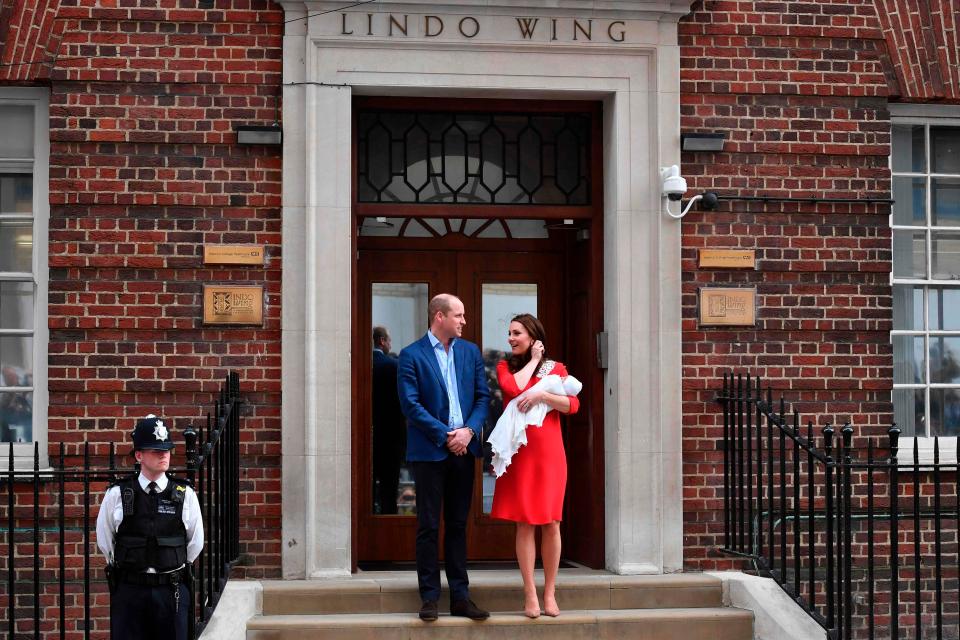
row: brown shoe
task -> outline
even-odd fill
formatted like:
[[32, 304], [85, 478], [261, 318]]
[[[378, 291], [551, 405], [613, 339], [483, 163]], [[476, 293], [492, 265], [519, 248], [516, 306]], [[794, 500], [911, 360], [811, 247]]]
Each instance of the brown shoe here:
[[451, 605], [450, 612], [451, 616], [466, 617], [478, 621], [487, 619], [490, 615], [489, 612], [479, 608], [472, 600], [467, 599], [454, 602]]
[[437, 621], [438, 617], [438, 603], [435, 601], [423, 601], [419, 614], [420, 619], [427, 622]]

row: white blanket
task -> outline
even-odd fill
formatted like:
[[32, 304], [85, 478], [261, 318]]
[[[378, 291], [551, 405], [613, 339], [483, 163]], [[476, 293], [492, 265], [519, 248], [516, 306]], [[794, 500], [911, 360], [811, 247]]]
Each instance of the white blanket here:
[[520, 411], [517, 406], [519, 399], [534, 390], [543, 391], [558, 395], [577, 396], [582, 388], [582, 383], [573, 376], [562, 377], [552, 374], [544, 377], [529, 389], [512, 400], [507, 404], [488, 440], [492, 448], [492, 463], [496, 476], [500, 477], [511, 463], [512, 458], [520, 447], [527, 444], [526, 429], [528, 425], [541, 426], [547, 414], [551, 409], [546, 403], [540, 402], [528, 409], [526, 413]]

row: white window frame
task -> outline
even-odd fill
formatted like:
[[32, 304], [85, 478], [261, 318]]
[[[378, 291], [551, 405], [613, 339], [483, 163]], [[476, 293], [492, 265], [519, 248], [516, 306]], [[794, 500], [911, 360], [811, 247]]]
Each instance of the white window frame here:
[[[23, 87], [0, 87], [0, 105], [31, 105], [34, 109], [34, 158], [0, 158], [0, 172], [33, 173], [33, 235], [32, 274], [35, 288], [33, 342], [33, 443], [14, 443], [15, 468], [32, 468], [34, 464], [34, 443], [39, 443], [39, 463], [41, 468], [48, 468], [48, 366], [47, 361], [49, 337], [48, 322], [48, 283], [49, 279], [48, 256], [49, 202], [49, 90], [45, 88]], [[8, 469], [9, 444], [0, 442], [0, 475]], [[25, 274], [16, 274], [15, 279], [22, 279]], [[0, 390], [12, 390], [1, 386]]]
[[[960, 337], [960, 330], [929, 330], [929, 286], [955, 286], [960, 290], [960, 283], [954, 280], [939, 280], [931, 278], [913, 278], [895, 277], [893, 267], [890, 273], [890, 285], [924, 286], [923, 303], [924, 326], [917, 330], [891, 329], [891, 345], [896, 336], [924, 337], [924, 384], [893, 383], [894, 392], [901, 389], [925, 390], [925, 433], [901, 438], [897, 457], [900, 464], [929, 464], [933, 462], [934, 437], [929, 434], [930, 390], [941, 388], [960, 388], [958, 384], [932, 383], [930, 375], [929, 338], [934, 337], [952, 336]], [[926, 273], [932, 275], [932, 230], [960, 232], [960, 227], [934, 226], [930, 224], [931, 201], [932, 195], [931, 180], [939, 177], [958, 178], [959, 174], [938, 174], [932, 172], [929, 128], [935, 126], [960, 127], [960, 107], [948, 105], [890, 104], [891, 132], [894, 125], [925, 125], [925, 172], [899, 171], [894, 174], [892, 140], [889, 164], [891, 175], [891, 187], [894, 177], [925, 178], [925, 191], [927, 220], [925, 226], [895, 225], [892, 209], [889, 220], [891, 231], [903, 230], [924, 231], [926, 235]], [[939, 440], [939, 461], [946, 464], [955, 464], [957, 460], [957, 441], [955, 437], [941, 436]], [[915, 462], [913, 452], [915, 441], [917, 449], [917, 459]], [[892, 267], [895, 256], [891, 255]]]

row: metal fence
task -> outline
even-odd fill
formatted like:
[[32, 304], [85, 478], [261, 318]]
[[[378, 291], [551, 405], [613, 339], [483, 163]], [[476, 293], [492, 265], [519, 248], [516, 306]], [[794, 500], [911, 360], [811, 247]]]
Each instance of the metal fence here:
[[[84, 442], [74, 465], [66, 455], [64, 442], [60, 442], [54, 468], [41, 468], [39, 446], [35, 444], [33, 470], [15, 469], [12, 443], [9, 449], [7, 472], [0, 472], [0, 519], [5, 525], [5, 562], [2, 566], [5, 608], [0, 611], [9, 638], [80, 638], [109, 636], [109, 603], [104, 574], [104, 561], [95, 544], [95, 508], [109, 485], [137, 469], [116, 467], [115, 443], [110, 443], [106, 467], [92, 464], [90, 442]], [[189, 637], [196, 638], [210, 618], [239, 553], [239, 374], [230, 372], [223, 384], [211, 414], [207, 412], [205, 425], [184, 430], [186, 468], [170, 469], [170, 475], [190, 480], [200, 503], [205, 532], [205, 545], [194, 565]]]
[[[852, 425], [816, 427], [788, 407], [782, 396], [775, 406], [769, 386], [764, 393], [759, 379], [734, 374], [724, 375], [722, 392], [717, 399], [723, 406], [724, 496], [724, 551], [751, 560], [760, 574], [771, 577], [836, 640], [886, 638], [960, 638], [958, 578], [960, 571], [960, 504], [957, 479], [956, 438], [934, 438], [932, 452], [923, 456], [916, 438], [910, 451], [899, 450], [900, 430], [894, 425], [881, 437], [855, 436]], [[951, 449], [950, 460], [942, 459], [943, 449]]]

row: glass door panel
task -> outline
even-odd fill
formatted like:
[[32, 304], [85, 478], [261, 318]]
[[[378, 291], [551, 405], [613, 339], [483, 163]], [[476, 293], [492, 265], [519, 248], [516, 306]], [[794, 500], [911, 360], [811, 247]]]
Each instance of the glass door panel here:
[[[482, 351], [487, 380], [491, 393], [489, 411], [484, 433], [488, 434], [492, 432], [503, 409], [503, 396], [497, 379], [496, 368], [499, 361], [504, 359], [510, 354], [510, 348], [507, 338], [507, 330], [511, 319], [517, 315], [527, 313], [537, 316], [538, 310], [538, 285], [534, 283], [512, 283], [484, 282], [481, 286], [481, 312], [482, 335], [480, 347]], [[492, 466], [490, 449], [486, 448], [481, 472], [482, 492], [482, 512], [487, 515], [491, 511], [496, 478]]]
[[426, 323], [429, 288], [428, 283], [373, 282], [371, 286], [371, 311], [373, 348], [371, 384], [370, 388], [372, 457], [371, 461], [372, 513], [379, 515], [416, 515], [416, 495], [412, 474], [406, 462], [406, 423], [401, 411], [397, 390], [397, 357], [401, 348], [419, 338]]

